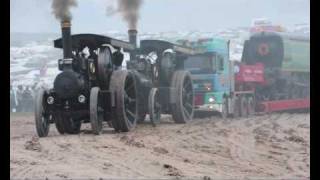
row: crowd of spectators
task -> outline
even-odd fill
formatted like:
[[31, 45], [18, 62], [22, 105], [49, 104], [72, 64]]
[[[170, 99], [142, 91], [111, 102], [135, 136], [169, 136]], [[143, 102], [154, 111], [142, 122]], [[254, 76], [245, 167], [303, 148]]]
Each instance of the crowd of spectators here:
[[14, 86], [10, 85], [10, 112], [33, 112], [34, 110], [34, 100], [36, 92], [40, 89], [38, 88], [42, 88], [44, 87], [40, 87], [35, 84], [36, 85], [30, 86], [26, 85], [22, 85]]

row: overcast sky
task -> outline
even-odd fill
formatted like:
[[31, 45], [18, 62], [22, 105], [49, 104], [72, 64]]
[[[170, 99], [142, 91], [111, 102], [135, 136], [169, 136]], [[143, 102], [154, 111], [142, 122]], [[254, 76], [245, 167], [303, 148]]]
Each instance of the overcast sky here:
[[[138, 24], [139, 31], [146, 32], [150, 32], [173, 31], [177, 30], [184, 31], [194, 30], [205, 31], [214, 31], [226, 28], [244, 26], [250, 26], [252, 18], [258, 18], [265, 17], [277, 24], [291, 25], [297, 23], [310, 22], [310, 0], [145, 0], [140, 11], [140, 20]], [[60, 29], [58, 22], [51, 13], [51, 0], [10, 0], [10, 24], [11, 32], [51, 32], [58, 33]], [[106, 16], [106, 8], [108, 3], [110, 4], [112, 0], [78, 0], [78, 7], [73, 9], [73, 27], [72, 31], [75, 33], [102, 33], [113, 30], [126, 32], [127, 28], [126, 24], [122, 19], [120, 15], [115, 15], [111, 17]]]

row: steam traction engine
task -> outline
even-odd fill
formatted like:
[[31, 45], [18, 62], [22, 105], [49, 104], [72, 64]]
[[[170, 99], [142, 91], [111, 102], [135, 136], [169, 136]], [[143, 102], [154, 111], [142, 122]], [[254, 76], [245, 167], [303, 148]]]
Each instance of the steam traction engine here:
[[249, 91], [251, 90], [255, 92], [255, 110], [259, 112], [269, 112], [286, 110], [307, 109], [310, 107], [310, 41], [308, 37], [304, 37], [291, 34], [267, 32], [260, 32], [252, 35], [249, 40], [245, 41], [242, 59], [242, 63], [238, 65], [239, 72], [237, 72], [235, 79], [236, 91]]
[[[173, 120], [177, 123], [185, 123], [192, 120], [194, 108], [193, 103], [193, 89], [192, 80], [189, 72], [183, 70], [183, 62], [188, 56], [195, 53], [193, 49], [177, 45], [166, 41], [156, 40], [142, 40], [140, 43], [140, 47], [131, 52], [131, 60], [127, 64], [127, 68], [133, 71], [137, 79], [138, 103], [138, 122], [144, 121], [146, 114], [148, 114], [153, 125], [159, 123], [161, 114], [172, 114]], [[136, 40], [137, 30], [129, 30], [129, 38], [132, 45], [136, 46]]]
[[[125, 70], [121, 70], [122, 61], [124, 56], [122, 51], [130, 51], [134, 50], [134, 46], [129, 43], [104, 36], [92, 34], [86, 34], [70, 35], [70, 22], [62, 22], [62, 38], [54, 41], [55, 48], [63, 48], [64, 58], [58, 61], [58, 67], [62, 72], [56, 76], [53, 89], [47, 90], [40, 90], [36, 96], [35, 111], [36, 129], [39, 137], [44, 137], [48, 135], [50, 123], [55, 123], [57, 129], [60, 134], [78, 134], [82, 123], [91, 123], [92, 129], [95, 134], [100, 134], [102, 127], [102, 121], [107, 121], [117, 131], [128, 131], [135, 126], [137, 118], [137, 93], [135, 77], [132, 71]], [[88, 48], [89, 53], [84, 53], [84, 48]]]

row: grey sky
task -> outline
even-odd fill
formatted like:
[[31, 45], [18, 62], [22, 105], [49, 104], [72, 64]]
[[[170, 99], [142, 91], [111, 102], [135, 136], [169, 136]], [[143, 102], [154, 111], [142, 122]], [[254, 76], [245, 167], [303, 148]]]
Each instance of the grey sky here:
[[[144, 0], [140, 14], [140, 20], [138, 24], [139, 31], [148, 32], [172, 31], [176, 30], [187, 31], [191, 30], [208, 31], [214, 31], [219, 29], [242, 26], [249, 26], [253, 18], [267, 17], [277, 24], [291, 25], [297, 23], [309, 22], [310, 18], [310, 0]], [[59, 32], [59, 24], [51, 13], [51, 0], [11, 0], [10, 9], [10, 24], [11, 32]], [[120, 15], [115, 15], [111, 17], [106, 16], [106, 5], [112, 0], [78, 0], [78, 7], [73, 10], [73, 32], [78, 33], [82, 32], [101, 33], [112, 30], [116, 30], [125, 32], [127, 29], [126, 23], [121, 19]]]

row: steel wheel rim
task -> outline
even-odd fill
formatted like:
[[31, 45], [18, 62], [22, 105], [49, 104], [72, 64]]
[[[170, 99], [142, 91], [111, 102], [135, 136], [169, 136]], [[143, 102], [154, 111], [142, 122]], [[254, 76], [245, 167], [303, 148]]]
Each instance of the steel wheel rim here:
[[186, 115], [187, 119], [191, 119], [193, 111], [193, 93], [192, 80], [188, 77], [184, 79], [182, 91], [182, 101], [183, 113]]
[[137, 95], [135, 87], [135, 83], [133, 78], [132, 76], [128, 76], [125, 81], [124, 94], [124, 111], [126, 116], [128, 120], [131, 124], [134, 124], [136, 117], [137, 105], [136, 103]]
[[97, 95], [98, 96], [97, 100], [98, 98], [97, 105], [97, 116], [99, 124], [99, 128], [100, 126], [102, 130], [102, 123], [104, 115], [103, 102], [103, 98], [100, 97], [100, 90]]
[[42, 108], [41, 117], [41, 125], [43, 129], [46, 129], [49, 124], [49, 119], [51, 116], [52, 115], [45, 114], [44, 108]]
[[46, 92], [43, 90], [37, 93], [37, 99], [35, 103], [35, 112], [36, 112], [35, 116], [36, 124], [36, 128], [38, 132], [38, 135], [41, 137], [47, 136], [47, 135], [49, 131], [50, 122], [49, 121], [50, 114], [47, 114], [46, 111], [46, 103], [45, 96]]
[[153, 124], [156, 124], [160, 122], [161, 114], [161, 105], [160, 101], [159, 90], [157, 89], [156, 88], [155, 93], [151, 100], [152, 100], [152, 108], [151, 106], [152, 110], [152, 114], [150, 114], [150, 118]]

